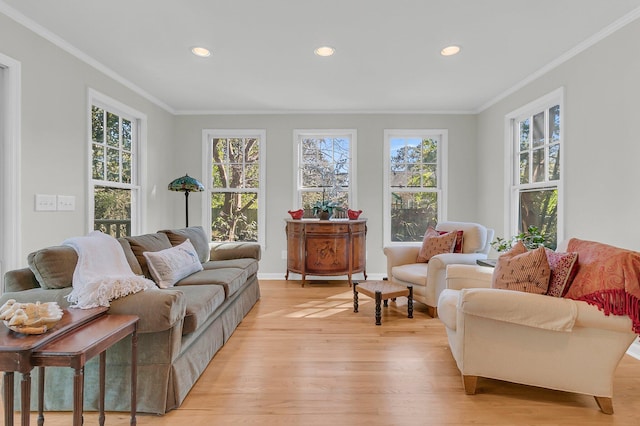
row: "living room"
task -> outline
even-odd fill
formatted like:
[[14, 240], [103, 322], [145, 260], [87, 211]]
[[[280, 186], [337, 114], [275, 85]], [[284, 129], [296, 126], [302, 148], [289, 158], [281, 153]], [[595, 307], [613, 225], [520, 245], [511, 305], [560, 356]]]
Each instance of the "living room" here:
[[[5, 114], [2, 177], [2, 273], [26, 265], [28, 253], [88, 232], [87, 131], [89, 90], [143, 114], [146, 122], [144, 176], [142, 190], [144, 211], [139, 228], [140, 233], [184, 226], [184, 196], [166, 189], [167, 183], [186, 173], [203, 180], [203, 129], [262, 129], [266, 135], [266, 189], [264, 239], [259, 279], [283, 279], [286, 270], [284, 220], [289, 209], [297, 208], [294, 201], [294, 131], [301, 129], [357, 129], [357, 201], [352, 207], [363, 210], [368, 222], [367, 249], [367, 274], [378, 279], [386, 276], [383, 194], [384, 130], [389, 129], [447, 129], [449, 166], [445, 219], [480, 223], [496, 230], [496, 236], [508, 236], [510, 227], [506, 204], [505, 149], [506, 130], [505, 117], [522, 107], [559, 90], [563, 92], [564, 126], [562, 237], [574, 236], [640, 251], [640, 235], [633, 225], [640, 207], [640, 199], [627, 189], [640, 179], [640, 170], [635, 163], [640, 153], [634, 122], [640, 111], [639, 56], [632, 43], [640, 37], [640, 2], [627, 1], [611, 2], [610, 19], [554, 56], [547, 57], [501, 90], [485, 96], [484, 101], [467, 108], [406, 108], [399, 111], [354, 109], [296, 111], [283, 107], [268, 110], [243, 110], [234, 106], [213, 112], [196, 107], [174, 107], [112, 70], [119, 65], [94, 62], [90, 52], [80, 51], [20, 11], [19, 1], [0, 1], [0, 61], [3, 71], [3, 83], [14, 91], [4, 91], [2, 110], [20, 112]], [[74, 211], [34, 211], [36, 194], [56, 194], [76, 197]], [[203, 224], [203, 194], [193, 193], [190, 197], [190, 224]], [[591, 2], [592, 10], [576, 1], [573, 19], [589, 21], [602, 12], [598, 2]], [[162, 73], [162, 69], [148, 68], [141, 59], [139, 72]], [[470, 40], [463, 43], [462, 56], [471, 50]], [[545, 3], [552, 10], [554, 2]]]

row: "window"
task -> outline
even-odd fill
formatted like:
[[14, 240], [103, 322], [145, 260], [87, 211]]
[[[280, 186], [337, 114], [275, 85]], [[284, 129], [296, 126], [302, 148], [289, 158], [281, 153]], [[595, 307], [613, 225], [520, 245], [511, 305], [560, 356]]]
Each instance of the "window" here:
[[545, 245], [555, 248], [562, 229], [561, 216], [561, 157], [562, 135], [561, 129], [562, 115], [562, 91], [560, 90], [526, 106], [508, 116], [511, 137], [509, 141], [511, 155], [509, 163], [510, 199], [510, 209], [509, 234], [514, 235], [524, 231], [533, 225], [548, 237]]
[[385, 182], [384, 205], [384, 244], [413, 242], [420, 243], [427, 228], [446, 218], [446, 183], [447, 143], [448, 131], [441, 129], [435, 130], [385, 130], [385, 159], [384, 178]]
[[[351, 160], [355, 158], [356, 138], [356, 130], [294, 130], [294, 136], [295, 154], [296, 164], [294, 169], [296, 174], [295, 179], [297, 183], [294, 196], [297, 201], [297, 205], [305, 210], [305, 217], [313, 217], [313, 205], [320, 201], [332, 201], [344, 208], [355, 208], [356, 204], [355, 195], [355, 163]], [[346, 212], [336, 212], [335, 217], [346, 217]]]
[[256, 241], [264, 246], [265, 239], [264, 234], [265, 215], [264, 208], [265, 192], [264, 188], [265, 164], [264, 148], [267, 133], [263, 130], [203, 130], [205, 150], [205, 171], [203, 175], [207, 176], [205, 185], [207, 194], [203, 214], [204, 220], [211, 225], [211, 241]]
[[139, 132], [143, 115], [92, 91], [90, 95], [90, 166], [90, 214], [91, 228], [118, 237], [139, 234], [141, 212], [139, 200], [140, 189], [138, 176], [139, 168]]

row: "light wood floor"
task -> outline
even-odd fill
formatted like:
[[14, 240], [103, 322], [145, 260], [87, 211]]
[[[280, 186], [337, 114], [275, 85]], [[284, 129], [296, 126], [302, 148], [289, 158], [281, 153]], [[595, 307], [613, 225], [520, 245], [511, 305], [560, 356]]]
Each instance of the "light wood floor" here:
[[[382, 425], [640, 425], [640, 361], [626, 355], [617, 370], [615, 382], [614, 415], [610, 416], [600, 413], [593, 397], [548, 390], [481, 378], [476, 396], [465, 395], [457, 368], [449, 350], [445, 333], [441, 322], [428, 316], [424, 305], [415, 304], [414, 319], [406, 318], [406, 299], [401, 298], [383, 311], [382, 326], [374, 326], [374, 301], [361, 295], [359, 313], [353, 313], [351, 290], [345, 282], [328, 282], [301, 287], [298, 281], [263, 281], [261, 299], [218, 354], [179, 409], [162, 416], [138, 414], [138, 424], [162, 426], [175, 425], [302, 425], [307, 426]], [[54, 426], [71, 425], [71, 413], [46, 413], [44, 424]], [[129, 425], [129, 419], [125, 413], [107, 413], [106, 425]], [[85, 413], [85, 425], [98, 424], [96, 413]], [[36, 424], [36, 416], [32, 413], [31, 424]]]

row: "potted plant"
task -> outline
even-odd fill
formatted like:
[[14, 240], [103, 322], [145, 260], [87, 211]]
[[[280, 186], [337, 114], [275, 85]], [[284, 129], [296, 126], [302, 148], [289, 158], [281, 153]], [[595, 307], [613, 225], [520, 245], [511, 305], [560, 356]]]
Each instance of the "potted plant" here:
[[545, 234], [538, 228], [534, 226], [529, 226], [526, 231], [522, 232], [508, 240], [498, 237], [490, 245], [498, 252], [508, 251], [518, 241], [522, 241], [527, 249], [534, 249], [545, 245], [547, 239]]
[[330, 200], [325, 200], [324, 197], [321, 201], [317, 201], [313, 206], [313, 214], [317, 217], [322, 220], [327, 220], [331, 218], [335, 211], [344, 211], [344, 209], [335, 202]]

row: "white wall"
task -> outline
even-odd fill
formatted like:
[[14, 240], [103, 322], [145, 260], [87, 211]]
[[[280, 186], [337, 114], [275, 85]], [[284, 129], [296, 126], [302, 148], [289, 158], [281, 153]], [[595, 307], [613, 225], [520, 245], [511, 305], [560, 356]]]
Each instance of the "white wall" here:
[[[157, 230], [173, 222], [173, 211], [166, 206], [171, 204], [166, 186], [175, 173], [171, 170], [173, 143], [173, 116], [132, 91], [0, 13], [0, 52], [20, 62], [22, 75], [21, 183], [22, 252], [19, 257], [25, 266], [27, 254], [42, 247], [54, 245], [71, 236], [86, 234], [88, 228], [86, 207], [87, 181], [87, 89], [93, 88], [147, 115], [148, 121], [148, 189], [144, 194], [148, 201], [147, 230]], [[76, 197], [76, 210], [72, 212], [34, 212], [34, 194], [53, 194], [72, 195]]]
[[565, 237], [576, 237], [599, 241], [640, 251], [640, 229], [636, 225], [640, 210], [640, 198], [637, 187], [640, 182], [640, 135], [638, 124], [640, 116], [640, 53], [632, 41], [640, 39], [640, 21], [635, 21], [551, 71], [479, 114], [477, 126], [478, 154], [478, 213], [477, 220], [495, 228], [498, 236], [502, 236], [504, 231], [504, 143], [504, 118], [506, 114], [560, 87], [565, 86], [564, 156], [565, 210]]
[[[417, 129], [440, 128], [448, 129], [450, 171], [448, 216], [450, 220], [471, 221], [476, 217], [476, 202], [474, 178], [476, 174], [476, 151], [475, 147], [476, 119], [474, 115], [318, 114], [286, 114], [280, 115], [228, 115], [176, 116], [175, 139], [179, 140], [173, 161], [182, 174], [186, 172], [193, 176], [201, 177], [202, 128], [233, 129], [266, 129], [267, 138], [266, 203], [266, 245], [260, 267], [261, 276], [282, 278], [285, 272], [286, 263], [281, 254], [286, 247], [283, 219], [287, 216], [287, 211], [293, 207], [293, 129], [311, 129], [352, 128], [357, 129], [357, 168], [358, 208], [368, 220], [367, 251], [367, 273], [384, 275], [386, 270], [386, 259], [382, 253], [383, 179], [383, 129]], [[190, 195], [190, 224], [200, 224], [202, 196], [198, 193]], [[175, 217], [181, 222], [184, 212], [184, 203], [179, 193], [175, 198]]]

